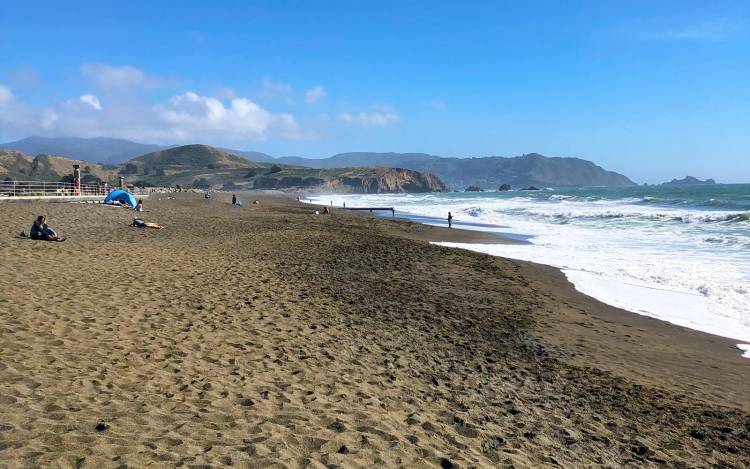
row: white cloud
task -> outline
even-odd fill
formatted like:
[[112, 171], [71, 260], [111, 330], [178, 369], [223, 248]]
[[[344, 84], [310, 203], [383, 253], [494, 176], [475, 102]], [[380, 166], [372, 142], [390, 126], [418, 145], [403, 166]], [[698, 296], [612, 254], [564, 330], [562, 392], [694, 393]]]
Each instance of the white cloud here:
[[[317, 129], [332, 125], [334, 120], [366, 128], [390, 127], [399, 121], [399, 115], [391, 105], [375, 104], [366, 109], [357, 109], [335, 116], [319, 115], [300, 118], [292, 113], [275, 111], [258, 100], [240, 96], [235, 89], [214, 87], [213, 92], [204, 94], [191, 91], [173, 93], [171, 98], [162, 98], [155, 101], [146, 88], [159, 83], [158, 79], [130, 66], [114, 66], [103, 64], [84, 64], [81, 68], [82, 75], [94, 89], [84, 94], [56, 100], [40, 105], [25, 100], [22, 93], [10, 87], [7, 82], [0, 83], [0, 138], [20, 138], [31, 135], [97, 137], [112, 137], [159, 143], [207, 142], [219, 145], [242, 144], [271, 139], [295, 140], [317, 138]], [[291, 100], [293, 91], [290, 85], [274, 82], [269, 77], [264, 82], [265, 95]], [[312, 103], [324, 98], [326, 94], [322, 84], [306, 90], [305, 100]], [[174, 84], [162, 81], [160, 86]]]
[[4, 74], [8, 79], [9, 82], [15, 86], [22, 87], [39, 87], [43, 83], [39, 74], [34, 68], [27, 65], [21, 65], [21, 66]]
[[99, 63], [84, 63], [81, 67], [81, 72], [83, 76], [90, 80], [98, 86], [102, 88], [150, 87], [155, 87], [161, 84], [162, 80], [155, 76], [147, 74], [138, 68], [128, 65], [114, 65]]
[[227, 86], [220, 85], [216, 85], [211, 88], [211, 93], [215, 96], [220, 99], [233, 99], [239, 97], [239, 93], [234, 88]]
[[269, 77], [265, 77], [262, 82], [261, 97], [268, 99], [281, 99], [288, 104], [293, 104], [293, 87], [288, 84], [280, 82], [275, 82]]
[[13, 93], [12, 93], [10, 88], [0, 84], [0, 106], [6, 105], [10, 103], [14, 98]]
[[299, 125], [291, 114], [274, 114], [264, 109], [249, 99], [243, 98], [232, 99], [226, 107], [222, 101], [212, 97], [201, 96], [191, 91], [171, 98], [168, 102], [154, 106], [156, 114], [178, 138], [196, 135], [211, 135], [231, 139], [263, 140], [275, 133], [289, 138], [300, 133]]
[[42, 128], [47, 129], [52, 128], [55, 123], [59, 118], [59, 114], [52, 110], [43, 110], [41, 113], [41, 124]]
[[314, 104], [318, 101], [326, 96], [325, 88], [321, 85], [318, 85], [310, 89], [305, 92], [305, 99], [308, 104]]
[[237, 97], [226, 102], [211, 96], [204, 96], [191, 92], [176, 95], [165, 101], [151, 105], [141, 100], [114, 95], [108, 98], [105, 109], [96, 95], [87, 94], [46, 107], [32, 107], [16, 99], [8, 87], [0, 85], [0, 127], [3, 131], [3, 137], [37, 135], [72, 135], [84, 137], [108, 136], [164, 143], [173, 143], [202, 141], [219, 143], [260, 141], [271, 138], [296, 139], [306, 138], [309, 134], [303, 131], [294, 115], [286, 113], [274, 113], [246, 98]]
[[47, 109], [36, 110], [31, 107], [24, 104], [17, 99], [10, 88], [4, 85], [0, 84], [0, 131], [5, 138], [19, 132], [28, 133], [26, 129], [37, 129], [49, 122], [52, 117]]
[[94, 95], [90, 94], [86, 94], [79, 97], [79, 100], [83, 103], [90, 105], [92, 107], [97, 110], [101, 110], [102, 108], [98, 97]]
[[713, 41], [717, 42], [729, 39], [743, 32], [747, 27], [746, 22], [737, 18], [717, 18], [705, 20], [694, 24], [668, 27], [645, 27], [641, 25], [638, 27], [630, 27], [629, 30], [633, 31], [635, 35], [641, 39], [653, 41]]
[[366, 128], [373, 127], [386, 127], [396, 123], [400, 118], [392, 106], [385, 104], [378, 104], [373, 106], [373, 111], [369, 112], [348, 113], [343, 113], [338, 116], [345, 122], [361, 126]]

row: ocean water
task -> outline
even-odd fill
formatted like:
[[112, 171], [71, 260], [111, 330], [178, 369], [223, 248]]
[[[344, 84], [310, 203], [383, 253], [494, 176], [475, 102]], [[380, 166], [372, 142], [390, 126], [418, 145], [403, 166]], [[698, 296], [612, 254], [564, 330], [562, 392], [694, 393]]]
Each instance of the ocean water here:
[[683, 326], [750, 343], [750, 184], [680, 187], [574, 188], [500, 192], [416, 194], [340, 195], [311, 198], [319, 203], [354, 206], [396, 206], [397, 214], [432, 224], [444, 224], [448, 211], [453, 213], [456, 227], [509, 234], [530, 241], [523, 245], [474, 245], [441, 243], [496, 255], [546, 264], [561, 268], [577, 289], [602, 301], [627, 310], [665, 320]]

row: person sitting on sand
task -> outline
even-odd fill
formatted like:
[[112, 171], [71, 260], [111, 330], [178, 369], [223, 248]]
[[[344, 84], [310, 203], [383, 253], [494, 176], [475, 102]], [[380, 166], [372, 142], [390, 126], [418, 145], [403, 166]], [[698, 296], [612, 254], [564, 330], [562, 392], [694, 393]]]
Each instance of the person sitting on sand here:
[[155, 223], [147, 222], [143, 221], [143, 220], [138, 218], [134, 218], [132, 223], [131, 226], [143, 228], [161, 229], [163, 228], [162, 226]]
[[139, 212], [143, 212], [143, 203], [142, 199], [139, 199], [137, 202], [136, 206], [134, 208], [135, 211]]
[[241, 208], [242, 204], [237, 198], [235, 194], [233, 194], [232, 197], [232, 205], [240, 206]]
[[30, 233], [30, 238], [35, 240], [58, 241], [64, 241], [66, 238], [58, 236], [56, 232], [50, 227], [46, 223], [46, 219], [44, 216], [40, 216], [33, 222]]

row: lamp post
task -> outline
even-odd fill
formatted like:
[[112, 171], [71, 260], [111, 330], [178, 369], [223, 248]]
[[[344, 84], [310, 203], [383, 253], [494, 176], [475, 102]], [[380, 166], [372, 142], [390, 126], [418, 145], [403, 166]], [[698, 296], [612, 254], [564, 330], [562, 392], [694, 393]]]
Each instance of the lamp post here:
[[74, 195], [81, 196], [81, 176], [80, 165], [74, 163], [73, 168], [73, 175]]

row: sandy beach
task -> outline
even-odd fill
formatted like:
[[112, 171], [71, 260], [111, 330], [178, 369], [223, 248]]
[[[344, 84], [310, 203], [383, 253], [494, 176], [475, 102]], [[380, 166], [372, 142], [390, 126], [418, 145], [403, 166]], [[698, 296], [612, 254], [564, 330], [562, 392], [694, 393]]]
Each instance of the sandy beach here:
[[[225, 196], [205, 200], [198, 194], [175, 194], [174, 200], [158, 195], [148, 198], [143, 220], [164, 224], [162, 231], [129, 227], [134, 212], [89, 204], [0, 202], [0, 467], [516, 467], [750, 467], [750, 360], [741, 357], [735, 342], [612, 308], [576, 292], [559, 271], [549, 267], [432, 245], [428, 241], [497, 242], [485, 235], [336, 210], [330, 215], [314, 215], [314, 208], [283, 197], [258, 196], [259, 205], [231, 206]], [[63, 243], [47, 243], [17, 238], [40, 213], [69, 239]]]

